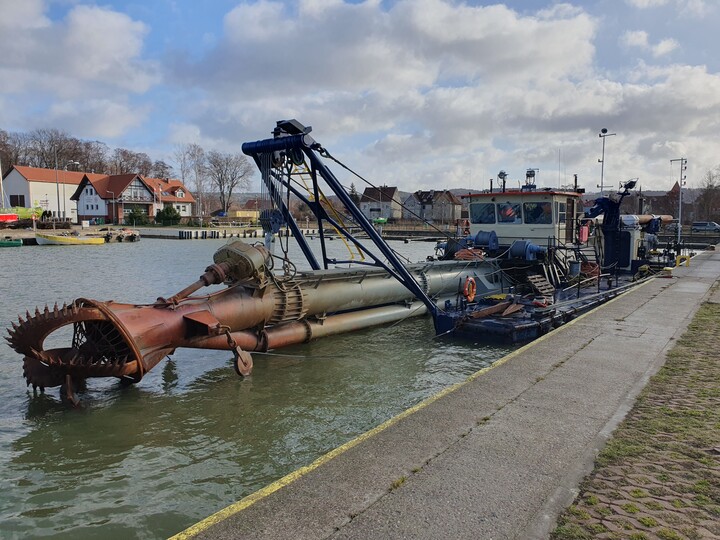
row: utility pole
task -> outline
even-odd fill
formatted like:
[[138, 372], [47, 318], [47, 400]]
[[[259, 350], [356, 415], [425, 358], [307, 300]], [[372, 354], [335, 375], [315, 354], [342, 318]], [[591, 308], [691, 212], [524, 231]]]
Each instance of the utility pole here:
[[679, 187], [678, 221], [677, 236], [677, 243], [679, 244], [681, 240], [682, 226], [682, 190], [686, 177], [685, 172], [687, 169], [687, 158], [678, 158], [670, 160], [671, 164], [675, 162], [680, 162]]
[[617, 133], [608, 133], [607, 128], [602, 128], [599, 136], [602, 140], [602, 158], [598, 160], [601, 164], [601, 181], [599, 187], [601, 191], [600, 194], [602, 198], [604, 195], [604, 173], [605, 151], [605, 138], [611, 136], [615, 136]]
[[60, 207], [60, 192], [59, 188], [58, 167], [57, 149], [55, 146], [54, 150], [55, 162], [55, 176], [56, 184], [57, 206], [57, 211], [55, 217], [55, 221], [59, 221]]

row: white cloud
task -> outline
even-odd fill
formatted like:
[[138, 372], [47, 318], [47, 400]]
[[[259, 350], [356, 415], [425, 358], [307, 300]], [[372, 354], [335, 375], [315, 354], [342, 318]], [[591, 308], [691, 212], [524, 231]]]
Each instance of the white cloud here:
[[710, 11], [712, 5], [706, 0], [625, 0], [630, 5], [639, 9], [645, 9], [656, 8], [670, 4], [675, 7], [680, 14], [695, 17], [699, 17], [704, 15]]
[[[118, 133], [138, 125], [139, 116], [147, 113], [147, 109], [128, 106], [128, 96], [142, 94], [158, 82], [157, 68], [153, 63], [142, 59], [143, 42], [149, 30], [146, 25], [112, 9], [78, 4], [71, 8], [64, 19], [52, 22], [46, 15], [47, 3], [36, 0], [17, 2], [1, 0], [6, 27], [0, 33], [0, 76], [3, 80], [3, 91], [19, 110], [23, 110], [24, 120], [20, 114], [15, 114], [16, 121], [26, 124], [48, 126], [51, 121], [61, 122], [54, 125], [66, 129], [77, 123], [61, 111], [79, 108], [97, 118], [99, 134]], [[103, 122], [108, 118], [114, 118], [117, 122], [115, 129]]]
[[649, 52], [656, 58], [666, 55], [675, 50], [680, 46], [677, 40], [671, 38], [662, 40], [654, 45], [650, 45], [648, 33], [644, 31], [628, 31], [620, 37], [620, 42], [627, 47], [636, 47]]
[[666, 5], [670, 0], [626, 0], [628, 4], [635, 7], [640, 9], [644, 9]]
[[648, 36], [647, 32], [643, 31], [628, 31], [621, 37], [621, 42], [627, 46], [631, 46], [645, 48], [649, 47], [649, 43]]
[[107, 100], [102, 98], [79, 101], [65, 101], [59, 102], [48, 109], [46, 120], [49, 125], [61, 125], [75, 136], [93, 139], [98, 138], [102, 140], [120, 137], [130, 131], [139, 127], [147, 115], [148, 107], [140, 107], [119, 101]]
[[45, 15], [45, 2], [42, 0], [0, 0], [0, 28], [16, 28], [25, 30], [29, 29], [46, 27], [50, 25], [50, 21]]
[[674, 39], [663, 39], [656, 45], [652, 47], [652, 52], [653, 56], [658, 57], [663, 56], [673, 51], [679, 47], [679, 43]]

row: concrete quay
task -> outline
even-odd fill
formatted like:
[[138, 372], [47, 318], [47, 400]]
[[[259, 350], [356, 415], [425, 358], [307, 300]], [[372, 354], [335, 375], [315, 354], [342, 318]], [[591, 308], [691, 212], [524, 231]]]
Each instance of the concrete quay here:
[[431, 539], [446, 538], [547, 538], [562, 510], [574, 500], [580, 480], [591, 470], [596, 454], [631, 407], [641, 389], [664, 362], [666, 353], [686, 328], [701, 303], [708, 298], [720, 276], [720, 252], [708, 251], [693, 258], [689, 267], [675, 268], [673, 279], [655, 279], [505, 357], [495, 365], [438, 394], [302, 468], [182, 532], [173, 538], [344, 539], [393, 538]]

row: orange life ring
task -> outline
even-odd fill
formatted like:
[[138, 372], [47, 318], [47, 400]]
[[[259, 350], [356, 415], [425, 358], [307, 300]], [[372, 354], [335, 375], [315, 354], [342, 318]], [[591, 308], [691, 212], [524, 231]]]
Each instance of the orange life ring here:
[[464, 296], [468, 302], [472, 302], [475, 298], [477, 289], [475, 281], [473, 277], [467, 276], [464, 286], [463, 293]]

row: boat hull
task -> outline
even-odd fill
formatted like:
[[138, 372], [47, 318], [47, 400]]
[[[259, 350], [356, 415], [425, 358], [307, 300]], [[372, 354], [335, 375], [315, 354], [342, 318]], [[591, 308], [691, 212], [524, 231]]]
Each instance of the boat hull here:
[[96, 245], [105, 243], [105, 239], [101, 237], [90, 237], [70, 236], [36, 233], [36, 240], [39, 245]]
[[4, 240], [0, 240], [0, 248], [5, 247], [19, 247], [23, 245], [23, 243], [21, 239], [2, 239]]

